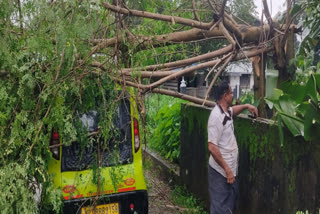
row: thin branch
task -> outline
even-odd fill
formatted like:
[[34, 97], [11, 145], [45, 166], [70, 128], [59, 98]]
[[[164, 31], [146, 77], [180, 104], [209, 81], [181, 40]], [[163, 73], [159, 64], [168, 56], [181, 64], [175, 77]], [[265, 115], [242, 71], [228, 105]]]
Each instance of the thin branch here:
[[239, 27], [239, 24], [231, 17], [233, 16], [231, 16], [227, 13], [225, 11], [224, 16], [225, 19], [223, 20], [227, 20], [233, 24], [234, 26]]
[[221, 23], [220, 21], [219, 26], [220, 30], [222, 31], [224, 35], [227, 39], [232, 45], [233, 49], [236, 47], [236, 43], [232, 37], [229, 32], [225, 27], [222, 21]]
[[62, 66], [64, 59], [64, 49], [63, 52], [61, 54], [60, 61], [56, 74], [55, 80], [53, 81], [56, 81], [58, 79]]
[[[45, 119], [48, 115], [51, 109], [52, 105], [52, 103], [51, 103], [48, 108], [44, 117], [43, 117], [37, 133], [36, 134], [35, 139], [34, 139], [32, 144], [29, 150], [28, 155], [28, 156], [30, 155], [32, 150], [34, 146], [37, 141], [39, 135], [42, 129], [44, 122]], [[57, 70], [55, 80], [54, 78], [53, 83], [55, 83], [59, 76], [63, 62], [64, 58], [64, 49], [61, 55], [60, 62]], [[58, 91], [59, 87], [58, 86], [54, 94], [54, 99], [57, 95]]]
[[[187, 74], [196, 70], [205, 68], [213, 66], [217, 63], [218, 63], [219, 60], [215, 60], [211, 61], [203, 63], [187, 68], [181, 70], [175, 73], [161, 79], [151, 84], [145, 86], [149, 87], [142, 92], [145, 93], [150, 90], [157, 87], [167, 81], [173, 79], [177, 78], [183, 75]], [[251, 57], [259, 54], [262, 52], [267, 52], [273, 49], [270, 49], [266, 50], [266, 48], [262, 48], [255, 51], [252, 51], [246, 54], [246, 56], [242, 54], [237, 55], [237, 57], [231, 57], [230, 61], [231, 60], [233, 59], [235, 60], [244, 59], [242, 58]]]
[[[48, 115], [51, 109], [52, 104], [50, 104], [47, 110], [45, 115], [42, 120], [38, 130], [31, 146], [28, 153], [28, 155], [29, 157], [34, 146], [37, 141], [39, 135], [42, 129], [44, 122], [45, 119]], [[57, 89], [56, 92], [58, 91]]]
[[179, 98], [185, 100], [190, 101], [197, 104], [201, 105], [204, 104], [206, 106], [210, 107], [214, 107], [215, 105], [215, 103], [211, 101], [206, 100], [199, 98], [184, 94], [174, 91], [162, 89], [156, 88], [151, 90], [152, 93], [157, 93], [162, 94]]
[[270, 28], [270, 34], [272, 34], [273, 28], [273, 21], [269, 11], [268, 5], [266, 1], [267, 0], [262, 0], [264, 8], [264, 13], [269, 24]]
[[[195, 71], [196, 70], [214, 66], [219, 63], [220, 63], [221, 59], [218, 59], [202, 63], [177, 71], [173, 71], [173, 70], [153, 72], [147, 71], [141, 71], [134, 69], [119, 70], [118, 73], [127, 77], [134, 76], [132, 77], [149, 78], [163, 78], [151, 84], [145, 85], [140, 88], [144, 90], [144, 93], [153, 88], [157, 87], [162, 84], [168, 80], [174, 79], [180, 77], [180, 76], [188, 74]], [[260, 54], [264, 52], [268, 52], [274, 49], [270, 48], [260, 48], [258, 49], [254, 49], [246, 52], [242, 51], [242, 53], [238, 53], [238, 55], [232, 60], [239, 60], [252, 57]], [[93, 62], [91, 66], [96, 67], [108, 72], [111, 74], [110, 69], [104, 68], [103, 64], [98, 62]]]
[[200, 69], [206, 68], [210, 66], [214, 66], [218, 61], [219, 60], [215, 60], [200, 64], [190, 67], [183, 69], [175, 73], [165, 77], [153, 83], [148, 85], [148, 89], [144, 90], [143, 93], [145, 93], [149, 90], [153, 90], [152, 89], [157, 87], [167, 81], [173, 79], [177, 78], [181, 76]]
[[[211, 107], [215, 107], [215, 103], [210, 101], [206, 101], [203, 99], [180, 93], [175, 91], [168, 90], [156, 88], [155, 88], [150, 91], [153, 93], [157, 93], [175, 97], [192, 102], [200, 105], [204, 103], [204, 105]], [[126, 84], [135, 87], [135, 88], [146, 89], [147, 87], [143, 85], [138, 83], [134, 83], [130, 81], [125, 81], [121, 79], [114, 77], [112, 77], [114, 80], [121, 84]]]
[[212, 30], [220, 24], [221, 20], [220, 18], [217, 22], [215, 22], [209, 30], [210, 32]]
[[200, 19], [197, 12], [195, 0], [192, 0], [193, 12], [194, 12], [195, 20], [200, 21]]
[[217, 11], [215, 7], [211, 1], [212, 0], [208, 0], [209, 5], [214, 12], [215, 13], [217, 13]]
[[[136, 76], [142, 78], [163, 78], [170, 75], [177, 73], [178, 71], [173, 70], [163, 71], [155, 71], [157, 72], [151, 71], [125, 71], [120, 69], [119, 72], [120, 73], [123, 75], [128, 76]], [[91, 66], [99, 68], [105, 71], [109, 71], [108, 70], [104, 68], [102, 63], [97, 62], [93, 62]]]
[[[244, 25], [249, 26], [251, 26], [249, 23], [239, 17], [238, 17], [234, 15], [232, 16], [234, 17], [244, 24]], [[258, 22], [258, 19], [257, 20]]]
[[24, 34], [23, 25], [23, 17], [21, 8], [21, 4], [20, 0], [17, 0], [18, 8], [19, 16], [20, 30], [22, 36]]
[[203, 29], [208, 29], [211, 27], [212, 23], [206, 23], [197, 21], [190, 19], [173, 16], [158, 14], [144, 11], [132, 10], [133, 9], [128, 10], [128, 9], [116, 6], [106, 3], [102, 3], [103, 6], [111, 11], [127, 15], [131, 15], [141, 17], [147, 18], [164, 21], [177, 23], [180, 24], [198, 28]]
[[284, 46], [288, 36], [288, 32], [287, 34], [289, 27], [290, 29], [290, 24], [292, 20], [291, 19], [290, 15], [291, 5], [291, 0], [287, 0], [287, 5], [286, 20], [286, 28], [284, 34], [284, 35], [281, 40], [280, 44], [283, 46]]
[[225, 7], [227, 0], [224, 0], [221, 7], [219, 17], [223, 19], [225, 8]]
[[205, 78], [205, 81], [209, 80], [208, 79], [208, 78], [214, 70], [223, 60], [221, 59], [220, 58], [216, 65], [213, 66], [211, 70], [210, 70]]
[[259, 41], [259, 45], [261, 42], [265, 42], [265, 41], [267, 38], [264, 30], [263, 29], [263, 23], [264, 15], [262, 11], [261, 17], [260, 32]]
[[282, 35], [285, 35], [285, 33], [281, 31], [276, 28], [273, 28], [273, 30]]
[[206, 82], [208, 79], [208, 78], [217, 66], [232, 54], [232, 52], [231, 52], [221, 58], [220, 60], [219, 58], [219, 62], [215, 65], [213, 67], [208, 73], [205, 79]]
[[113, 80], [121, 84], [122, 85], [126, 85], [134, 87], [140, 89], [138, 90], [143, 89], [141, 90], [146, 89], [148, 88], [148, 87], [142, 84], [136, 83], [133, 82], [125, 79], [119, 79], [119, 78], [114, 76], [110, 76]]
[[169, 68], [182, 66], [195, 63], [198, 62], [212, 58], [214, 58], [225, 54], [232, 51], [232, 45], [229, 45], [225, 47], [215, 51], [204, 54], [194, 57], [169, 63], [152, 65], [144, 67], [132, 68], [128, 68], [122, 69], [124, 72], [136, 70], [141, 70], [143, 69], [151, 71], [157, 70], [165, 68]]
[[232, 59], [236, 56], [236, 51], [234, 51], [227, 59], [224, 63], [220, 68], [219, 70], [215, 75], [208, 88], [206, 94], [204, 101], [202, 104], [203, 106], [205, 101], [206, 101], [211, 90], [218, 77], [219, 77], [221, 73]]
[[[214, 29], [210, 31], [195, 28], [190, 30], [189, 30], [170, 33], [166, 34], [151, 36], [144, 36], [130, 37], [126, 38], [129, 43], [133, 46], [136, 44], [137, 48], [139, 45], [139, 50], [147, 49], [151, 47], [147, 44], [153, 43], [159, 45], [157, 46], [164, 45], [169, 45], [172, 43], [180, 43], [199, 40], [200, 39], [223, 36], [222, 32], [218, 29]], [[96, 39], [89, 41], [97, 45], [92, 48], [92, 52], [96, 52], [104, 48], [113, 46], [117, 40], [114, 38], [108, 39]], [[120, 37], [117, 43], [124, 43], [125, 41]]]
[[239, 48], [239, 49], [243, 54], [246, 58], [248, 60], [249, 60], [244, 51], [243, 50], [243, 49], [235, 36], [234, 37], [236, 42]]

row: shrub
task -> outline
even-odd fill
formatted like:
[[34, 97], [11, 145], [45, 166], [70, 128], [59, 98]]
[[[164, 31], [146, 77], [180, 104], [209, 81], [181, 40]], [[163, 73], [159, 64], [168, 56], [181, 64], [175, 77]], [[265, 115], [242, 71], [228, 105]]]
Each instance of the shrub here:
[[[153, 95], [148, 97], [146, 102], [147, 108], [147, 138], [148, 144], [150, 148], [160, 153], [160, 155], [173, 162], [178, 163], [180, 155], [180, 106], [183, 101], [179, 99], [172, 98], [160, 95]], [[158, 104], [157, 101], [157, 97], [158, 99]]]

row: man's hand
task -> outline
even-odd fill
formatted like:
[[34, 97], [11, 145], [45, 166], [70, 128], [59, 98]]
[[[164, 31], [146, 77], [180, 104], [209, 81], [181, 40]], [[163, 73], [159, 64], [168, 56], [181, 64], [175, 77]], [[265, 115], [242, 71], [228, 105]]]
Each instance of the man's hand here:
[[225, 170], [227, 178], [227, 183], [232, 184], [235, 182], [235, 178], [233, 173], [231, 169], [229, 168], [226, 169], [228, 170]]
[[258, 117], [258, 111], [256, 107], [250, 104], [245, 104], [241, 105], [238, 105], [232, 106], [233, 111], [233, 115], [235, 116], [239, 114], [245, 110], [245, 109], [249, 109], [248, 110], [254, 117]]
[[217, 145], [213, 144], [212, 142], [208, 142], [208, 149], [210, 152], [215, 161], [225, 170], [227, 178], [227, 183], [231, 184], [234, 183], [235, 179], [234, 175], [232, 171], [225, 161], [222, 157], [220, 150]]
[[258, 117], [258, 111], [256, 107], [250, 104], [249, 103], [247, 107], [248, 110], [254, 117]]

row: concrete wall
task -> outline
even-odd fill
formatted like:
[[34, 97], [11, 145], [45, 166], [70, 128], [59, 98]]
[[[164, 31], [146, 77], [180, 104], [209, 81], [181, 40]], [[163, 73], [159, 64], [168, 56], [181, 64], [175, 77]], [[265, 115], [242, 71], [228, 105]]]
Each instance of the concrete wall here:
[[[243, 117], [239, 117], [234, 119], [235, 133], [238, 141], [240, 158], [239, 163], [239, 174], [238, 178], [240, 193], [238, 203], [238, 209], [237, 213], [253, 214], [296, 213], [297, 210], [308, 210], [315, 214], [320, 207], [320, 140], [317, 142], [306, 142], [301, 138], [294, 138], [290, 133], [285, 130], [284, 135], [284, 145], [280, 145], [278, 129], [271, 121], [253, 121]], [[208, 186], [207, 177], [207, 163], [209, 155], [207, 147], [207, 120], [210, 113], [210, 109], [195, 105], [187, 104], [182, 104], [181, 109], [181, 146], [180, 173], [181, 181], [197, 196], [205, 201], [208, 206], [209, 200], [207, 190]]]

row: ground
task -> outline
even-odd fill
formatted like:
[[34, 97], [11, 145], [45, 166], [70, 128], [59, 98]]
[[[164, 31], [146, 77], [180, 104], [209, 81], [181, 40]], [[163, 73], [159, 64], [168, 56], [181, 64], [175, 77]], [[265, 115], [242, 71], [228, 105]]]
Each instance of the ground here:
[[177, 206], [170, 200], [169, 196], [172, 190], [170, 188], [167, 184], [160, 180], [158, 176], [153, 172], [149, 169], [145, 169], [144, 171], [147, 184], [148, 188], [149, 204], [149, 213], [152, 214], [172, 214], [181, 213], [178, 206]]

